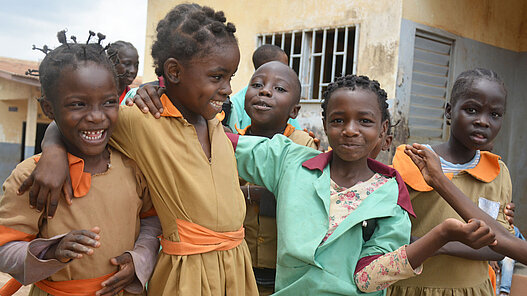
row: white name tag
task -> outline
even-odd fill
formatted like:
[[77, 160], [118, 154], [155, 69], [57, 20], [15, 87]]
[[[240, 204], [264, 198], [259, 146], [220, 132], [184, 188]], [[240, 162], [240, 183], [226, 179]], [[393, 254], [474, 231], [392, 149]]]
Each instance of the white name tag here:
[[492, 201], [482, 197], [479, 197], [478, 205], [480, 209], [487, 213], [490, 216], [494, 219], [497, 219], [497, 217], [499, 213], [500, 203], [495, 201]]

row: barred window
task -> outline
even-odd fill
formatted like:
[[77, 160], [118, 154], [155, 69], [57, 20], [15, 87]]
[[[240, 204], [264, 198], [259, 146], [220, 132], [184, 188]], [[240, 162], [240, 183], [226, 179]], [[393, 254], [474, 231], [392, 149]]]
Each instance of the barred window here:
[[329, 83], [334, 81], [336, 77], [348, 74], [356, 74], [356, 62], [358, 42], [358, 26], [346, 26], [344, 27], [300, 30], [296, 31], [273, 33], [257, 34], [257, 47], [266, 44], [273, 44], [279, 46], [288, 54], [289, 60], [289, 66], [295, 70], [299, 77], [302, 88], [302, 102], [317, 102], [321, 101], [323, 92]]

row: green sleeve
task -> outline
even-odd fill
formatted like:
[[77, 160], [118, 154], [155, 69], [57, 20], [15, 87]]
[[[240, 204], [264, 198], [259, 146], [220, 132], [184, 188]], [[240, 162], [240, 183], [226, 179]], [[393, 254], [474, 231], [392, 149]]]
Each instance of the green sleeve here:
[[408, 214], [406, 211], [398, 206], [395, 206], [395, 214], [391, 216], [377, 219], [377, 225], [373, 234], [369, 240], [364, 243], [360, 257], [361, 258], [374, 255], [382, 255], [396, 250], [402, 246], [410, 243], [411, 223]]
[[237, 163], [239, 176], [248, 182], [260, 185], [265, 187], [275, 194], [282, 171], [290, 150], [295, 150], [302, 146], [294, 144], [291, 140], [282, 135], [276, 135], [271, 139], [254, 136], [239, 136], [235, 152]]

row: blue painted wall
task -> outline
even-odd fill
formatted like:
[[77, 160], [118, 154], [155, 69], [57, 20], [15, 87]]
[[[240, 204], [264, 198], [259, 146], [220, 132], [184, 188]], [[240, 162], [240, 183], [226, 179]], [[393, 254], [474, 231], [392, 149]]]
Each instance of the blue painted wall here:
[[21, 144], [17, 143], [0, 143], [0, 181], [2, 184], [19, 162], [21, 154]]

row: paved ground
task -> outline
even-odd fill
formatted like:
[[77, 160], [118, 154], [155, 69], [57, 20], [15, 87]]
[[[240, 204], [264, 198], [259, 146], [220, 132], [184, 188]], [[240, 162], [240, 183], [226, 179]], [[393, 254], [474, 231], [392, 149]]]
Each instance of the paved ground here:
[[[30, 290], [30, 286], [24, 286], [16, 293], [12, 295], [17, 296], [24, 296], [28, 295]], [[10, 275], [2, 273], [0, 273], [0, 286], [3, 286], [11, 277]]]

